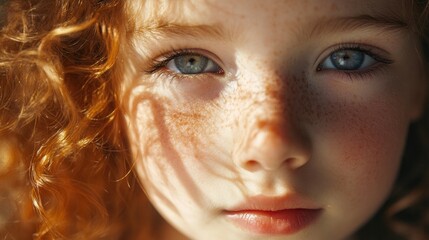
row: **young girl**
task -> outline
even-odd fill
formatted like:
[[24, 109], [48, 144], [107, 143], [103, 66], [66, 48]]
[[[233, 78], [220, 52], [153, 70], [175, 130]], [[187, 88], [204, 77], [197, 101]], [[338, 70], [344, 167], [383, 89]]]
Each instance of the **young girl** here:
[[203, 1], [79, 0], [14, 0], [5, 2], [2, 9], [4, 16], [0, 40], [0, 189], [0, 235], [2, 239], [352, 239], [429, 239], [428, 121], [425, 101], [427, 94], [427, 1], [375, 0], [281, 1], [207, 0]]

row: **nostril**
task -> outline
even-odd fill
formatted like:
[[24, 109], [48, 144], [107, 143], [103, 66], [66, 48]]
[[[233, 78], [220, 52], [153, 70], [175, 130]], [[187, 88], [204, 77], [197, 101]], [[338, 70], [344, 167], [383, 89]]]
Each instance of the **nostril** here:
[[286, 158], [286, 162], [285, 160], [287, 166], [291, 169], [295, 169], [299, 168], [304, 165], [305, 165], [306, 161], [304, 159], [294, 158], [288, 158], [287, 160]]
[[249, 160], [247, 161], [246, 162], [244, 168], [248, 170], [249, 171], [256, 171], [260, 166], [258, 165], [260, 165], [257, 161], [253, 160]]

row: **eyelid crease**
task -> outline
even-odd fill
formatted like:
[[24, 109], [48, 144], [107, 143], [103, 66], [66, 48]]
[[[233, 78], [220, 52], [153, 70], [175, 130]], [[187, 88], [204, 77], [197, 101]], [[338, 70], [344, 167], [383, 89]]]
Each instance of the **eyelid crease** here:
[[350, 81], [354, 81], [367, 79], [372, 77], [376, 75], [374, 74], [381, 73], [388, 70], [387, 66], [390, 64], [377, 63], [372, 66], [371, 66], [364, 70], [352, 71], [340, 71], [331, 69], [323, 70], [324, 74], [329, 74], [335, 76], [339, 76], [339, 78], [343, 78], [345, 77], [349, 78]]

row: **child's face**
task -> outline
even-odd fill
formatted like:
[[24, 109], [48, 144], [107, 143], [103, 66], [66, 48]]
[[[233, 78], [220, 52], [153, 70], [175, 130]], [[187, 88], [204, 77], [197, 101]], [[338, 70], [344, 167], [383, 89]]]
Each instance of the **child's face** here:
[[389, 194], [398, 170], [409, 123], [419, 116], [423, 99], [422, 72], [416, 48], [416, 39], [401, 23], [401, 1], [381, 0], [305, 0], [272, 1], [226, 0], [188, 1], [160, 4], [159, 9], [153, 9], [153, 2], [133, 1], [128, 4], [130, 17], [139, 31], [129, 33], [132, 41], [124, 46], [124, 78], [121, 95], [136, 170], [150, 199], [165, 218], [192, 239], [268, 239], [314, 239], [341, 239], [349, 236], [372, 216]]

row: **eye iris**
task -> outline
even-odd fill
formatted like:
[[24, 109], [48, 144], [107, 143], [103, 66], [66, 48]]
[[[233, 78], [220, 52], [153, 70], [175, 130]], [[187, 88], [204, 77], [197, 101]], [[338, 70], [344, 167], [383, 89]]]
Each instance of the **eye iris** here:
[[181, 73], [186, 74], [197, 74], [202, 72], [207, 66], [208, 62], [208, 58], [198, 55], [182, 55], [184, 56], [179, 56], [174, 59], [174, 62], [177, 68]]
[[337, 69], [342, 70], [355, 70], [359, 69], [362, 65], [364, 61], [365, 55], [361, 51], [351, 50], [342, 50], [340, 51], [334, 52], [330, 57], [333, 64]]

